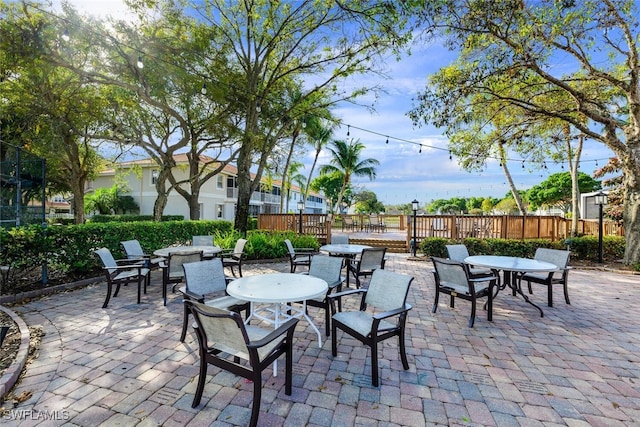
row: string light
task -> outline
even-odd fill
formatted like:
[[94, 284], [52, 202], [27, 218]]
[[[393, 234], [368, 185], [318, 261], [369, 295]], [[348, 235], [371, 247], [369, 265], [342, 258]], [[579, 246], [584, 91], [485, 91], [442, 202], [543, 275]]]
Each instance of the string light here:
[[386, 144], [390, 143], [389, 142], [389, 139], [387, 135]]
[[137, 62], [137, 66], [139, 69], [143, 69], [144, 68], [144, 64], [142, 60], [142, 56], [138, 56]]
[[350, 136], [350, 125], [348, 125], [348, 126], [347, 134], [345, 135]]
[[450, 149], [449, 151], [449, 159], [451, 162], [452, 158], [452, 154]]
[[522, 164], [522, 169], [525, 169], [525, 162], [523, 159]]
[[420, 144], [419, 154], [420, 153], [422, 153], [422, 144]]
[[206, 95], [207, 91], [207, 87], [206, 83], [203, 83], [203, 85], [201, 89], [201, 93], [202, 95]]
[[62, 35], [62, 39], [66, 42], [68, 42], [70, 39], [70, 35], [68, 29], [65, 29]]

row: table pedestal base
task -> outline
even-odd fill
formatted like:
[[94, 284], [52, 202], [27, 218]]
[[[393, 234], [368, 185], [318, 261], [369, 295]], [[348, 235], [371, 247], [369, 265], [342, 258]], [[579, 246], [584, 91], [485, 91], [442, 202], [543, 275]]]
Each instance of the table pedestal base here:
[[[275, 330], [283, 323], [290, 319], [304, 317], [314, 330], [318, 337], [318, 344], [320, 348], [322, 347], [321, 338], [321, 333], [307, 313], [307, 306], [306, 301], [302, 301], [302, 308], [297, 307], [287, 303], [277, 303], [266, 305], [260, 304], [261, 306], [256, 310], [255, 303], [251, 302], [250, 305], [250, 316], [245, 320], [245, 324], [248, 324], [252, 318], [253, 318], [273, 324]], [[277, 376], [277, 359], [274, 363], [274, 376]]]
[[519, 279], [519, 273], [514, 271], [503, 271], [503, 283], [497, 289], [501, 290], [508, 287], [512, 290], [512, 295], [514, 296], [517, 294], [521, 295], [526, 302], [536, 308], [540, 312], [540, 316], [544, 317], [543, 310], [539, 306], [532, 302], [526, 294], [522, 291], [521, 286], [521, 282]]

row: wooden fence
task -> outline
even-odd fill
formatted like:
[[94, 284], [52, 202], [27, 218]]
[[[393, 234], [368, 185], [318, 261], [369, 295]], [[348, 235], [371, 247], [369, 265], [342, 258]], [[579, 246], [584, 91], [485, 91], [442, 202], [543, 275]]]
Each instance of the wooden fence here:
[[[540, 239], [561, 240], [570, 235], [571, 220], [556, 216], [514, 216], [510, 215], [490, 216], [455, 215], [416, 215], [416, 237], [418, 241], [428, 237], [440, 237], [457, 240], [469, 237], [484, 238], [527, 239]], [[329, 215], [313, 214], [260, 214], [258, 218], [258, 228], [266, 230], [288, 230], [298, 232], [302, 223], [302, 233], [315, 235], [322, 241], [329, 241], [332, 231], [357, 232], [369, 232], [368, 215], [347, 215], [349, 226], [345, 228], [346, 221], [341, 217], [333, 218]], [[413, 215], [379, 215], [385, 231], [406, 232], [407, 248], [413, 236]], [[598, 235], [598, 220], [579, 220], [578, 233], [582, 235]], [[603, 226], [603, 235], [624, 235], [624, 230], [614, 222], [604, 221]], [[383, 235], [376, 233], [377, 239]]]

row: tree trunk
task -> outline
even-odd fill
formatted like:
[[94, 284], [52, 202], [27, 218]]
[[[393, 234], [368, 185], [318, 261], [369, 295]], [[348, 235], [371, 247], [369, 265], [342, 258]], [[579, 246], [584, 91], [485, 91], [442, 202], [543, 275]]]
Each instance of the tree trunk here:
[[501, 160], [501, 164], [504, 174], [517, 206], [522, 216], [526, 215], [526, 211], [523, 204], [522, 200], [514, 183], [511, 175], [507, 165], [506, 156], [504, 151], [503, 142], [499, 140], [498, 145], [499, 155]]
[[237, 182], [238, 186], [238, 196], [236, 206], [236, 213], [234, 225], [234, 228], [239, 231], [242, 235], [246, 235], [249, 213], [249, 207], [251, 195], [251, 177], [250, 173], [251, 163], [251, 143], [243, 141], [243, 145], [239, 153], [237, 166], [238, 170]]
[[623, 182], [625, 192], [624, 201], [623, 216], [626, 242], [623, 262], [627, 265], [635, 265], [640, 263], [640, 164], [640, 153], [636, 152], [630, 152], [628, 161], [622, 162], [624, 174]]
[[580, 160], [584, 139], [584, 135], [581, 134], [578, 138], [578, 146], [573, 154], [571, 148], [570, 136], [567, 137], [569, 167], [572, 184], [572, 213], [571, 230], [570, 232], [571, 236], [577, 236], [578, 232], [580, 212], [579, 205], [580, 193], [579, 189], [578, 176]]

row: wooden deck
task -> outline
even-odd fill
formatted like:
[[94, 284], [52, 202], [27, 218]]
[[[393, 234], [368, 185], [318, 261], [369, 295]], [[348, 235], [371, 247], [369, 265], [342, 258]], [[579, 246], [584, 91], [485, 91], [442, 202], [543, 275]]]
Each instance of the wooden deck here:
[[374, 247], [386, 247], [388, 252], [397, 253], [409, 253], [410, 249], [407, 243], [407, 236], [406, 231], [402, 232], [398, 231], [376, 232], [343, 232], [335, 230], [331, 230], [333, 235], [349, 235], [350, 243], [366, 245]]

